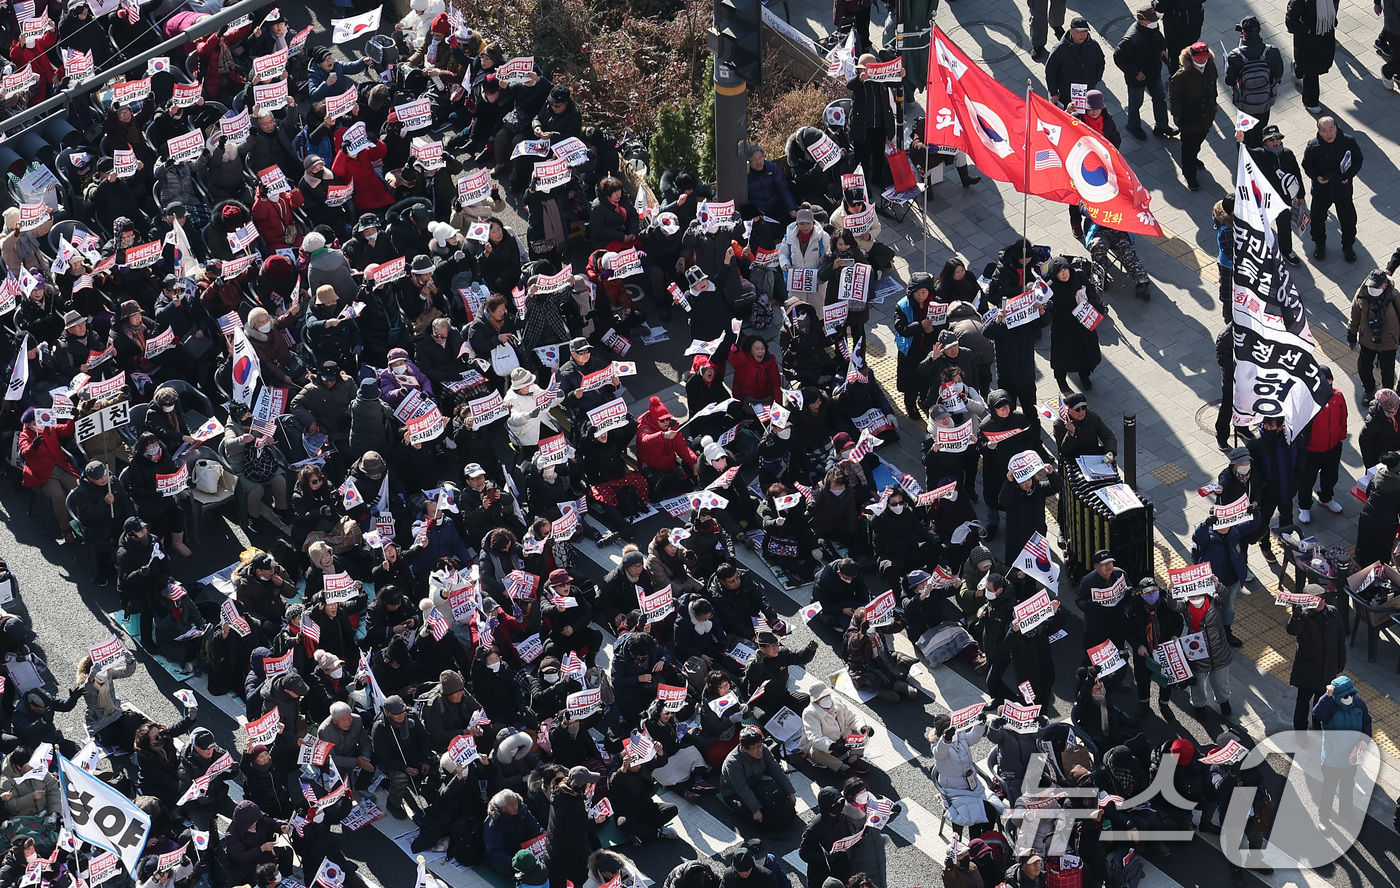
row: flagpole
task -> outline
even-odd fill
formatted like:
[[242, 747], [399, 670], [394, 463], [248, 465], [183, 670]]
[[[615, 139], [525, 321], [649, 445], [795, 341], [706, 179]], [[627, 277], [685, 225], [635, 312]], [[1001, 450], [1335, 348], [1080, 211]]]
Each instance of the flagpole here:
[[1025, 141], [1023, 155], [1024, 162], [1023, 181], [1023, 215], [1021, 231], [1021, 236], [1023, 244], [1027, 238], [1028, 220], [1028, 204], [1031, 173], [1031, 150], [1030, 146], [1031, 124], [1031, 103], [1032, 83], [1031, 79], [1027, 77], [1026, 86], [1026, 96]]

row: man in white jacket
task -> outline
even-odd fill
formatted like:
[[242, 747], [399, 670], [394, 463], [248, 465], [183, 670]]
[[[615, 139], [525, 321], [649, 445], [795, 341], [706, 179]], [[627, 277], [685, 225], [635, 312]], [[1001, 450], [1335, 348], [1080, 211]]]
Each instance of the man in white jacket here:
[[817, 763], [839, 773], [866, 774], [869, 767], [862, 761], [865, 740], [874, 734], [874, 729], [866, 724], [858, 711], [837, 697], [830, 686], [823, 684], [813, 690], [811, 701], [802, 713], [803, 731], [799, 746], [801, 751]]

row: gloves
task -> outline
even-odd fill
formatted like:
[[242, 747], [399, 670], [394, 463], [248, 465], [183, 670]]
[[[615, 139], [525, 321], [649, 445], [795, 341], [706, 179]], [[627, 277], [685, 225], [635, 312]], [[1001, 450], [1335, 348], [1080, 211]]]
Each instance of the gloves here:
[[862, 729], [862, 733], [867, 737], [871, 737], [874, 733], [874, 729], [870, 726], [866, 726], [866, 727]]
[[832, 743], [828, 751], [833, 757], [840, 757], [845, 754], [848, 750], [844, 740], [837, 740]]

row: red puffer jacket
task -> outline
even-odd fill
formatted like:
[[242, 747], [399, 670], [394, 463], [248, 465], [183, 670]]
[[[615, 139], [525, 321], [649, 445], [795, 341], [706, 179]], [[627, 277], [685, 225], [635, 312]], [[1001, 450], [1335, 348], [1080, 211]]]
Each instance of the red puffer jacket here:
[[74, 423], [70, 420], [55, 427], [36, 431], [26, 426], [21, 431], [19, 437], [19, 449], [24, 461], [22, 483], [25, 488], [39, 488], [50, 480], [55, 466], [75, 477], [78, 473], [61, 447], [60, 439], [72, 437], [74, 433]]
[[[693, 469], [699, 459], [686, 442], [669, 411], [657, 396], [651, 396], [647, 413], [639, 417], [638, 425], [637, 446], [638, 459], [642, 466], [669, 472], [675, 470], [679, 458], [687, 467]], [[667, 424], [676, 433], [668, 439], [663, 424]]]
[[1307, 452], [1318, 453], [1327, 452], [1340, 445], [1347, 435], [1347, 406], [1345, 397], [1341, 391], [1334, 388], [1328, 402], [1313, 419], [1307, 446]]
[[766, 354], [764, 360], [758, 362], [746, 351], [741, 351], [736, 345], [730, 349], [729, 362], [734, 371], [732, 386], [733, 397], [742, 400], [750, 398], [765, 402], [777, 402], [780, 397], [780, 376], [778, 364], [771, 353]]

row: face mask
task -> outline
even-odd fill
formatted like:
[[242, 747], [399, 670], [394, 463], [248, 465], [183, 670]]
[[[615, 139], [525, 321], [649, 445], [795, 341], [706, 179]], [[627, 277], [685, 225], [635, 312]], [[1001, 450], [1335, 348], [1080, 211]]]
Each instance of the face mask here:
[[272, 322], [268, 322], [268, 323], [261, 325], [256, 328], [258, 332], [266, 334], [272, 330], [273, 326]]
[[499, 660], [494, 663], [488, 663], [487, 668], [494, 673], [499, 672], [502, 667], [503, 663]]
[[1142, 27], [1153, 30], [1157, 30], [1160, 24], [1157, 20], [1152, 22], [1140, 22]]
[[858, 806], [864, 807], [868, 805], [870, 797], [868, 791], [861, 791], [857, 796], [854, 801]]
[[1340, 702], [1344, 705], [1350, 705], [1354, 699], [1354, 695], [1348, 694], [1340, 698]]
[[1203, 71], [1205, 67], [1205, 62], [1197, 62], [1193, 60], [1192, 63], [1194, 68], [1198, 71]]
[[377, 240], [378, 234], [377, 232], [366, 234], [366, 239], [370, 244], [374, 244]]
[[399, 375], [403, 374], [406, 370], [406, 363], [401, 362], [391, 365], [390, 369], [394, 374]]
[[819, 706], [824, 709], [829, 710], [833, 708], [834, 704], [834, 700], [829, 696], [821, 698], [817, 701]]
[[777, 431], [777, 436], [781, 439], [785, 440], [789, 438], [791, 434], [791, 429], [787, 427], [782, 428]]
[[334, 679], [338, 679], [342, 678], [343, 674], [343, 667], [338, 667], [329, 673], [329, 676]]
[[1251, 466], [1246, 464], [1246, 465], [1237, 466], [1235, 470], [1240, 477], [1248, 477], [1251, 471]]
[[548, 482], [552, 482], [556, 480], [557, 476], [557, 470], [553, 468], [548, 468], [542, 471], [542, 477]]
[[153, 461], [157, 461], [160, 459], [162, 452], [160, 447], [153, 447], [146, 450], [144, 454], [147, 458]]
[[959, 491], [955, 490], [945, 496], [951, 502], [955, 502], [958, 497], [958, 492]]
[[890, 504], [889, 507], [890, 511], [895, 514], [902, 514], [905, 507], [903, 503]]
[[544, 681], [548, 684], [554, 684], [558, 682], [560, 678], [560, 674], [556, 672], [547, 672], [542, 675]]
[[1189, 601], [1190, 607], [1199, 608], [1203, 606], [1206, 599], [1203, 595], [1196, 597], [1191, 597]]
[[998, 597], [999, 593], [998, 591], [989, 588], [985, 590], [985, 596], [988, 601], [994, 601]]
[[173, 413], [175, 409], [175, 405], [165, 405], [161, 407], [164, 413]]
[[1270, 153], [1281, 154], [1283, 150], [1283, 143], [1273, 144], [1267, 142], [1263, 145]]
[[713, 623], [710, 619], [703, 621], [692, 621], [695, 628], [696, 632], [702, 635], [708, 634], [712, 630]]
[[36, 38], [29, 37], [24, 40], [25, 47], [28, 49], [33, 49], [36, 44]]
[[1145, 603], [1150, 606], [1155, 606], [1159, 599], [1160, 593], [1152, 592], [1154, 593], [1147, 593], [1142, 596]]
[[1379, 297], [1384, 291], [1384, 287], [1374, 287], [1367, 285], [1366, 289], [1370, 296], [1375, 297]]

